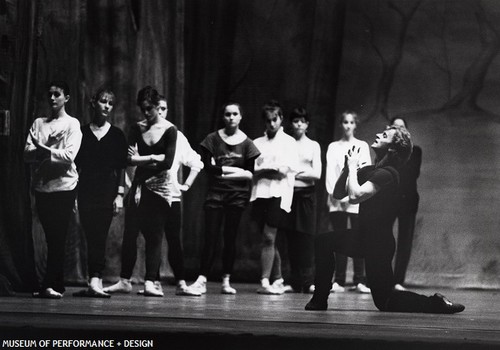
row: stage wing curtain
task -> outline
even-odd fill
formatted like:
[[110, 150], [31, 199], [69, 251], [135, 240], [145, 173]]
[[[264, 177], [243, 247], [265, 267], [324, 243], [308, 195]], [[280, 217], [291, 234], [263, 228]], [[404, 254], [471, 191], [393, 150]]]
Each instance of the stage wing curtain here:
[[[185, 130], [193, 146], [197, 147], [207, 134], [221, 127], [220, 105], [228, 100], [239, 102], [243, 108], [242, 130], [253, 139], [263, 134], [264, 124], [260, 116], [260, 108], [268, 99], [278, 99], [287, 113], [296, 106], [305, 106], [311, 114], [310, 137], [320, 142], [324, 153], [333, 136], [335, 99], [338, 73], [340, 63], [345, 7], [344, 1], [240, 0], [221, 0], [217, 1], [186, 1], [186, 33], [185, 37], [186, 83]], [[188, 267], [198, 269], [200, 250], [203, 239], [203, 199], [206, 188], [206, 176], [202, 176], [185, 198], [184, 238]], [[243, 218], [237, 243], [237, 257], [235, 277], [246, 280], [257, 281], [260, 276], [260, 244], [261, 234], [250, 224], [247, 211]], [[318, 204], [323, 212], [326, 201], [323, 180], [318, 185]], [[220, 259], [216, 259], [212, 278], [220, 278]]]
[[[270, 98], [279, 99], [287, 112], [298, 105], [307, 106], [312, 116], [310, 135], [325, 147], [333, 134], [333, 119], [345, 4], [341, 1], [263, 1], [220, 0], [216, 1], [139, 1], [135, 0], [77, 1], [54, 0], [50, 2], [19, 0], [9, 2], [15, 15], [14, 25], [20, 30], [16, 38], [16, 48], [11, 57], [16, 63], [10, 82], [13, 88], [11, 97], [12, 131], [10, 136], [1, 138], [3, 160], [10, 165], [8, 170], [2, 170], [2, 219], [0, 227], [1, 271], [19, 290], [33, 288], [35, 280], [43, 274], [46, 250], [42, 230], [34, 213], [28, 187], [27, 168], [22, 161], [22, 153], [27, 131], [34, 118], [47, 112], [45, 97], [46, 84], [51, 80], [62, 79], [69, 83], [72, 95], [66, 110], [83, 124], [90, 120], [88, 101], [93, 91], [104, 83], [116, 91], [117, 100], [112, 122], [126, 132], [131, 124], [141, 117], [134, 103], [137, 90], [146, 85], [154, 85], [168, 97], [170, 118], [186, 135], [195, 149], [206, 135], [221, 125], [217, 110], [221, 103], [230, 99], [240, 102], [245, 110], [242, 128], [252, 139], [261, 135], [264, 127], [259, 111], [261, 105]], [[203, 198], [206, 191], [206, 176], [202, 174], [184, 200], [184, 237], [188, 274], [197, 274], [203, 232]], [[238, 254], [235, 274], [242, 279], [257, 279], [260, 272], [259, 255], [260, 235], [250, 230], [245, 216], [238, 241]], [[67, 244], [65, 277], [68, 283], [84, 283], [86, 279], [85, 242], [75, 209]], [[106, 277], [117, 277], [119, 273], [123, 214], [113, 220], [108, 243]], [[140, 253], [135, 275], [139, 280], [143, 272], [142, 241], [139, 241]], [[162, 273], [168, 273], [164, 266]]]

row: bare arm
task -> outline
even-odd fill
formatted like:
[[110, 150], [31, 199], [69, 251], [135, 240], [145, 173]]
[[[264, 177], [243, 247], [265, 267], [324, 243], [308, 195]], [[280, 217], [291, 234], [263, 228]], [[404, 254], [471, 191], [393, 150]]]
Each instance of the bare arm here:
[[194, 168], [190, 168], [190, 170], [189, 174], [184, 183], [185, 184], [179, 185], [180, 190], [184, 192], [189, 190], [192, 185], [197, 177], [200, 171], [200, 169]]
[[322, 166], [321, 157], [321, 151], [318, 143], [314, 143], [312, 166], [308, 168], [303, 170], [296, 175], [296, 179], [301, 180], [319, 180], [321, 176], [321, 170]]
[[156, 155], [158, 154], [144, 155], [139, 155], [136, 146], [129, 146], [128, 151], [128, 163], [131, 165], [144, 167], [151, 168], [156, 168], [158, 163], [165, 159], [165, 154]]

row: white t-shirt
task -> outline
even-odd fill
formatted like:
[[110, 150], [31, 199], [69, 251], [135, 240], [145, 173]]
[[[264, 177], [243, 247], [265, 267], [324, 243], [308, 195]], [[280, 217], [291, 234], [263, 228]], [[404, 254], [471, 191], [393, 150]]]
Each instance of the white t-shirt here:
[[261, 178], [253, 181], [251, 196], [250, 201], [253, 201], [258, 198], [271, 198], [276, 197], [281, 199], [280, 208], [290, 213], [293, 196], [294, 178], [298, 168], [298, 149], [297, 144], [294, 138], [288, 135], [280, 128], [272, 140], [266, 135], [253, 140], [255, 145], [261, 153], [255, 162], [255, 171], [265, 168], [273, 167], [277, 168], [285, 166], [291, 168], [286, 177], [279, 179], [273, 179]]
[[[319, 143], [310, 139], [304, 135], [301, 140], [296, 140], [298, 148], [298, 159], [299, 163], [298, 168], [298, 172], [305, 171], [309, 173], [313, 172], [319, 178], [321, 175], [321, 149]], [[314, 180], [305, 180], [295, 179], [295, 187], [307, 187], [316, 185]]]

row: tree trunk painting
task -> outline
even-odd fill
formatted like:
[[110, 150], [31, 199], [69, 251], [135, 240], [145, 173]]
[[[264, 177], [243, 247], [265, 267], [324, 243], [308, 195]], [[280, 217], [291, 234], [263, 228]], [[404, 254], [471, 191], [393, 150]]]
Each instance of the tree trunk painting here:
[[482, 108], [478, 106], [477, 99], [483, 87], [485, 79], [492, 62], [498, 54], [500, 47], [500, 37], [496, 28], [487, 17], [483, 9], [479, 4], [479, 8], [475, 15], [479, 29], [481, 50], [474, 62], [468, 67], [464, 75], [462, 87], [453, 97], [440, 108], [441, 111], [452, 110], [466, 110], [478, 112], [485, 112]]
[[387, 5], [389, 9], [395, 12], [398, 19], [397, 23], [395, 43], [391, 48], [391, 52], [385, 56], [381, 49], [377, 46], [375, 36], [375, 25], [367, 14], [364, 15], [369, 24], [370, 43], [380, 59], [382, 67], [381, 75], [377, 87], [374, 106], [368, 117], [369, 118], [377, 116], [381, 116], [386, 119], [389, 119], [389, 114], [388, 107], [390, 94], [396, 74], [396, 72], [401, 62], [403, 54], [407, 31], [413, 17], [422, 0], [418, 0], [409, 6], [408, 10], [398, 7], [397, 3], [393, 1], [389, 1]]

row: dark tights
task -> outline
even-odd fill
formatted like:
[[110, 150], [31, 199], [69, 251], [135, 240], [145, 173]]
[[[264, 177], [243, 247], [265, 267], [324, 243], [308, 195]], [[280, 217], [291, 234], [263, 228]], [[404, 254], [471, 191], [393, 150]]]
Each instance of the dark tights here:
[[223, 208], [205, 208], [205, 239], [201, 261], [201, 275], [208, 276], [212, 267], [213, 263], [220, 230], [223, 220], [225, 219], [223, 234], [224, 243], [223, 252], [222, 265], [223, 274], [231, 274], [234, 266], [236, 247], [236, 239], [243, 208], [227, 206]]
[[101, 274], [105, 267], [105, 255], [106, 241], [113, 216], [113, 208], [108, 208], [84, 209], [80, 206], [79, 215], [80, 213], [80, 220], [86, 236], [87, 248], [88, 270], [89, 277], [101, 277]]
[[174, 274], [176, 280], [183, 280], [185, 276], [182, 242], [180, 234], [181, 218], [180, 202], [174, 202], [170, 205], [162, 198], [143, 187], [142, 192], [142, 196], [139, 208], [132, 206], [126, 208], [125, 219], [125, 226], [122, 247], [122, 267], [120, 277], [130, 280], [137, 257], [137, 238], [140, 230], [145, 237], [146, 247], [146, 280], [154, 280], [159, 278], [158, 273], [161, 261], [161, 250], [163, 234], [165, 231], [168, 247], [168, 260]]
[[35, 192], [35, 199], [38, 216], [44, 231], [47, 244], [47, 262], [46, 273], [42, 283], [42, 291], [48, 288], [52, 288], [61, 294], [65, 291], [64, 284], [64, 265], [65, 247], [68, 228], [76, 196], [76, 189], [69, 191], [53, 192], [49, 193]]
[[[361, 237], [365, 254], [365, 259], [366, 275], [371, 289], [374, 302], [377, 308], [382, 311], [399, 312], [432, 312], [432, 298], [407, 291], [401, 292], [393, 290], [394, 282], [393, 273], [391, 264], [394, 253], [395, 245], [391, 230], [381, 231], [365, 230]], [[315, 265], [316, 269], [315, 282], [315, 292], [313, 298], [318, 303], [325, 302], [329, 296], [333, 274], [335, 270], [335, 260], [334, 255], [335, 247], [343, 244], [334, 232], [329, 232], [318, 235], [315, 242]]]
[[312, 283], [311, 278], [312, 274], [313, 262], [312, 258], [314, 250], [314, 236], [312, 235], [296, 231], [287, 230], [286, 233], [288, 248], [288, 257], [290, 265], [290, 271], [291, 275], [290, 284], [296, 291], [306, 290], [306, 292]]
[[397, 249], [396, 253], [394, 273], [395, 279], [395, 283], [404, 284], [408, 265], [410, 260], [413, 239], [416, 219], [416, 212], [411, 212], [407, 210], [401, 210], [397, 217], [398, 221]]
[[[353, 229], [357, 229], [359, 224], [358, 215], [356, 214], [344, 212], [330, 212], [330, 220], [334, 231], [348, 228], [348, 219], [350, 220], [351, 228]], [[340, 253], [335, 253], [335, 257], [336, 269], [334, 282], [337, 282], [339, 285], [344, 286], [346, 282], [346, 273], [348, 261], [348, 257]], [[366, 284], [364, 261], [364, 258], [352, 258], [353, 264], [353, 284], [356, 285], [360, 283]]]

